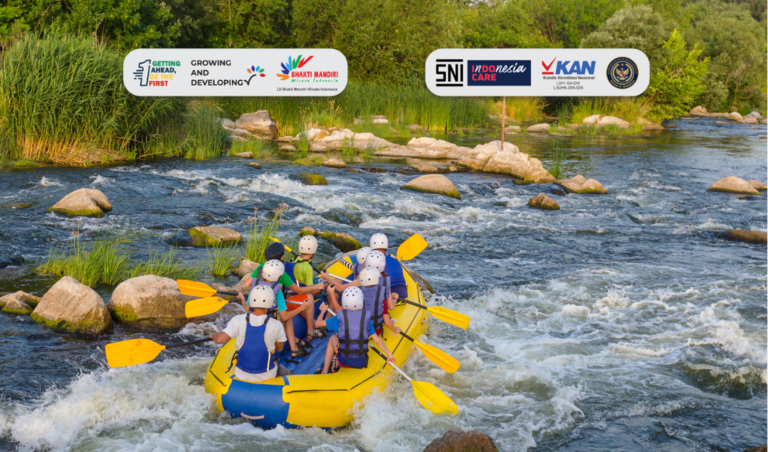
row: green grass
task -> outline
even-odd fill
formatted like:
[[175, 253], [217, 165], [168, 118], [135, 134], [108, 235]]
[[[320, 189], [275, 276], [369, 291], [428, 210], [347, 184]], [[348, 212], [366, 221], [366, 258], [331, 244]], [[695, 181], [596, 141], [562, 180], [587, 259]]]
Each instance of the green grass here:
[[230, 146], [230, 139], [227, 132], [221, 125], [219, 119], [223, 114], [222, 110], [213, 102], [205, 101], [200, 101], [190, 106], [190, 110], [187, 115], [186, 127], [187, 133], [188, 148], [186, 154], [186, 158], [199, 159], [205, 159], [217, 157]]
[[314, 156], [307, 157], [294, 160], [293, 162], [295, 165], [308, 166], [318, 166], [322, 164], [325, 160], [323, 157], [314, 155]]
[[120, 244], [125, 241], [114, 236], [100, 235], [89, 247], [81, 241], [80, 234], [76, 233], [68, 247], [64, 245], [52, 248], [48, 256], [35, 270], [39, 273], [52, 274], [58, 276], [71, 276], [83, 284], [92, 287], [102, 283], [112, 285], [117, 284], [125, 278], [125, 267], [130, 257], [128, 253], [120, 248]]
[[307, 138], [306, 134], [300, 134], [298, 142], [296, 142], [296, 147], [299, 157], [306, 158], [308, 153], [309, 147], [309, 142]]
[[282, 221], [282, 214], [285, 208], [281, 207], [274, 211], [274, 214], [271, 219], [259, 219], [255, 216], [250, 220], [251, 222], [245, 234], [245, 244], [244, 248], [245, 254], [245, 259], [261, 263], [265, 262], [264, 252], [269, 245], [274, 242], [269, 237], [276, 237], [280, 225]]
[[210, 275], [222, 277], [229, 275], [234, 269], [238, 261], [237, 251], [235, 246], [228, 246], [216, 246], [207, 248], [208, 258], [208, 266]]
[[565, 174], [563, 165], [566, 155], [566, 151], [564, 147], [559, 145], [559, 143], [552, 141], [548, 141], [549, 154], [550, 162], [549, 173], [557, 179], [561, 179], [565, 178]]
[[[570, 117], [558, 117], [561, 124], [571, 123], [582, 124], [583, 119], [589, 116], [597, 114], [604, 116], [615, 116], [631, 123], [636, 123], [640, 118], [645, 117], [648, 113], [649, 109], [640, 98], [615, 97], [587, 97], [579, 98], [570, 108]], [[558, 114], [562, 114], [567, 111], [565, 107], [562, 107]], [[645, 118], [653, 120], [655, 118]]]
[[130, 94], [123, 85], [123, 56], [93, 38], [50, 33], [40, 37], [27, 33], [5, 48], [0, 66], [0, 129], [9, 141], [0, 147], [0, 153], [14, 160], [22, 158], [71, 165], [85, 165], [127, 159], [130, 153], [143, 154], [158, 126], [172, 115], [184, 101], [161, 97], [137, 97]]
[[172, 246], [167, 253], [162, 254], [158, 251], [153, 251], [151, 247], [146, 261], [140, 263], [132, 268], [129, 273], [130, 278], [149, 274], [174, 279], [194, 280], [201, 271], [201, 267], [185, 265], [182, 261], [174, 257], [174, 249]]
[[254, 156], [254, 159], [263, 159], [268, 158], [274, 155], [274, 149], [268, 144], [259, 140], [250, 140], [246, 141], [233, 141], [228, 154], [232, 155], [245, 152], [252, 152]]

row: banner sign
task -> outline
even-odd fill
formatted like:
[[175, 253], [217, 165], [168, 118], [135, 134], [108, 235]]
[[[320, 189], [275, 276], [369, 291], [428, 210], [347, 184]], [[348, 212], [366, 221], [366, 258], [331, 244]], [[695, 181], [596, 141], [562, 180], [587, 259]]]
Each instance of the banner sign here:
[[647, 89], [650, 79], [650, 65], [645, 53], [635, 49], [440, 49], [431, 53], [426, 62], [425, 73], [427, 86], [431, 92], [439, 96], [511, 96], [527, 97], [534, 96], [549, 97], [638, 96]]
[[343, 91], [348, 82], [348, 67], [346, 59], [342, 53], [333, 49], [137, 49], [127, 54], [123, 66], [123, 80], [128, 91], [137, 96], [199, 97], [206, 96], [335, 96]]

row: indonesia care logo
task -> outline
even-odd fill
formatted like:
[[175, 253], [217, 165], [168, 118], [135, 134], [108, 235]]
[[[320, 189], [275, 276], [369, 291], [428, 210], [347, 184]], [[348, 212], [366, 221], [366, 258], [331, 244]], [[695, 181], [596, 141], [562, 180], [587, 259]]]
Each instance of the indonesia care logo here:
[[[577, 75], [581, 76], [588, 75], [594, 75], [596, 61], [573, 61], [567, 60], [559, 61], [555, 58], [550, 62], [542, 61], [543, 70], [542, 75]], [[553, 73], [553, 66], [556, 66]]]
[[634, 61], [626, 57], [618, 57], [611, 61], [607, 69], [607, 77], [610, 84], [616, 88], [621, 89], [627, 89], [634, 85], [638, 78], [638, 68]]
[[468, 60], [468, 86], [531, 86], [531, 60]]
[[137, 70], [133, 72], [134, 79], [138, 80], [141, 87], [163, 87], [168, 86], [169, 81], [172, 81], [177, 73], [177, 69], [181, 66], [179, 61], [161, 61], [148, 59], [139, 63]]
[[338, 82], [339, 72], [331, 70], [312, 70], [303, 68], [312, 60], [313, 56], [304, 58], [300, 55], [295, 58], [289, 57], [287, 63], [281, 63], [281, 73], [275, 74], [283, 81], [290, 80], [290, 82], [295, 83], [322, 82]]

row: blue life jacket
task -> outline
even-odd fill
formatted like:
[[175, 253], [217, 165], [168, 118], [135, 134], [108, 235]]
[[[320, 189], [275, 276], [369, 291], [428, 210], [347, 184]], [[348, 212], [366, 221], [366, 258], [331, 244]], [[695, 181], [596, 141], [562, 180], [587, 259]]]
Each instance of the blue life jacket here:
[[383, 297], [384, 287], [381, 283], [377, 285], [369, 287], [362, 286], [360, 287], [364, 295], [364, 310], [371, 314], [371, 322], [373, 323], [374, 329], [378, 331], [383, 324], [383, 312], [384, 308], [383, 303], [385, 302]]
[[361, 271], [365, 268], [363, 264], [359, 263], [352, 265], [352, 276], [353, 277], [349, 278], [353, 280], [358, 278]]
[[297, 263], [293, 263], [287, 262], [285, 264], [284, 262], [285, 269], [285, 273], [289, 275], [294, 283], [298, 284], [300, 287], [304, 287], [304, 285], [299, 283], [296, 278], [294, 274], [294, 269]]
[[367, 356], [369, 334], [368, 325], [371, 320], [371, 314], [364, 309], [356, 311], [341, 310], [338, 315], [339, 321], [339, 329], [338, 333], [339, 347], [338, 352], [341, 357], [348, 358], [354, 358]]
[[386, 261], [385, 272], [391, 279], [390, 283], [392, 287], [401, 286], [405, 286], [406, 282], [404, 276], [404, 271], [402, 266], [398, 260], [394, 256], [386, 255]]
[[269, 315], [261, 326], [255, 327], [250, 324], [250, 311], [246, 315], [246, 331], [243, 344], [237, 352], [237, 360], [236, 367], [246, 372], [253, 374], [258, 374], [273, 370], [276, 365], [275, 355], [267, 347], [264, 338], [267, 325], [270, 320]]
[[263, 267], [258, 270], [257, 277], [258, 278], [252, 279], [251, 284], [250, 290], [252, 290], [257, 284], [269, 287], [273, 290], [275, 297], [275, 302], [272, 307], [268, 309], [267, 316], [276, 318], [277, 310], [277, 295], [282, 289], [282, 285], [278, 281], [271, 283], [265, 281], [261, 278], [262, 272]]

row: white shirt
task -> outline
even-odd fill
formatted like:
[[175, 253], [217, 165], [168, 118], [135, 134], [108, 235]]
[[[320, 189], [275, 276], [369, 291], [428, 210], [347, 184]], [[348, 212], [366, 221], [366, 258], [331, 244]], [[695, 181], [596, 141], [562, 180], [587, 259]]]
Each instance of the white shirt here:
[[[287, 340], [283, 324], [273, 318], [269, 318], [264, 335], [264, 341], [269, 351], [273, 353], [277, 342], [286, 342]], [[244, 344], [246, 332], [246, 314], [242, 314], [234, 317], [230, 320], [223, 332], [236, 340], [236, 347], [239, 351]], [[273, 370], [258, 374], [252, 374], [235, 367], [235, 377], [242, 380], [255, 382], [268, 380], [277, 377], [278, 366], [276, 365]], [[250, 325], [254, 327], [262, 326], [267, 319], [267, 315], [258, 315], [250, 314]]]

